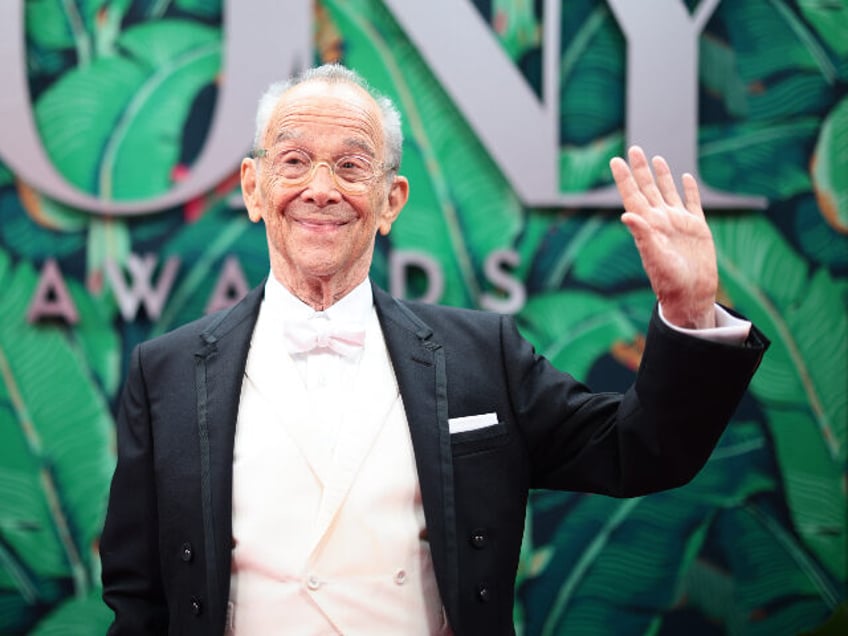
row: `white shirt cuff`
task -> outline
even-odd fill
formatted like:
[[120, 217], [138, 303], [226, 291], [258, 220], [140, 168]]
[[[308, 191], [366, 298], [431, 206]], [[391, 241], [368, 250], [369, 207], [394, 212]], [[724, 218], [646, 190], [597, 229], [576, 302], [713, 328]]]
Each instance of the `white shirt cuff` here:
[[740, 345], [747, 339], [750, 332], [751, 322], [732, 315], [719, 305], [715, 305], [716, 328], [692, 329], [679, 327], [669, 322], [664, 318], [661, 303], [658, 308], [659, 317], [666, 325], [678, 332], [714, 342], [720, 343]]

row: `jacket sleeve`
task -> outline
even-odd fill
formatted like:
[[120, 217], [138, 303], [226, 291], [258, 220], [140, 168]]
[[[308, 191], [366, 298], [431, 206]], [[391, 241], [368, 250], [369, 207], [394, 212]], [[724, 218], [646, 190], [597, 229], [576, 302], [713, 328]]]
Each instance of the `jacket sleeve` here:
[[635, 382], [624, 394], [596, 393], [553, 368], [548, 361], [534, 353], [509, 320], [503, 334], [507, 373], [516, 417], [531, 456], [532, 487], [575, 490], [621, 497], [636, 496], [682, 485], [691, 480], [706, 462], [743, 395], [769, 343], [754, 326], [744, 345], [717, 343], [682, 334], [664, 324], [655, 310], [650, 323], [644, 352]]
[[132, 354], [130, 368], [120, 403], [117, 420], [117, 464], [112, 482], [105, 524], [100, 545], [104, 602], [115, 612], [115, 619], [108, 633], [115, 635], [167, 633], [168, 611], [161, 579], [158, 545], [158, 519], [153, 464], [153, 442], [151, 433], [149, 404], [140, 347], [136, 347]]

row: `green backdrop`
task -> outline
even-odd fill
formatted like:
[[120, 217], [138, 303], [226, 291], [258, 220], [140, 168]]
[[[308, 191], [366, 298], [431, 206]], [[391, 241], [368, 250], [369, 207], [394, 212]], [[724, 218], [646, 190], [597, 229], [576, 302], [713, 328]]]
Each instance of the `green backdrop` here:
[[[719, 211], [709, 215], [718, 250], [722, 301], [752, 318], [774, 343], [706, 470], [685, 488], [628, 501], [569, 493], [533, 492], [517, 593], [516, 625], [523, 634], [797, 634], [820, 627], [846, 599], [846, 436], [848, 241], [848, 7], [837, 0], [749, 0], [721, 2], [700, 39], [700, 170], [705, 182], [719, 189], [768, 197], [768, 209]], [[131, 219], [99, 216], [66, 207], [35, 192], [0, 164], [0, 634], [103, 634], [111, 614], [100, 600], [97, 547], [114, 460], [113, 414], [131, 347], [202, 314], [226, 259], [235, 256], [250, 286], [259, 282], [268, 270], [263, 230], [227, 202], [239, 189], [234, 177], [183, 206]], [[588, 209], [540, 209], [524, 207], [388, 11], [376, 0], [322, 0], [316, 7], [316, 60], [343, 60], [397, 100], [405, 120], [404, 172], [413, 184], [412, 199], [388, 238], [380, 240], [371, 276], [385, 287], [391, 250], [416, 248], [437, 260], [446, 276], [444, 304], [477, 306], [482, 292], [498, 292], [483, 274], [483, 260], [495, 249], [513, 249], [522, 257], [513, 273], [527, 288], [528, 301], [517, 317], [524, 334], [555, 363], [600, 390], [623, 389], [633, 378], [653, 300], [631, 239], [613, 212]], [[29, 0], [25, 3], [28, 77], [35, 118], [47, 153], [66, 179], [90, 194], [130, 198], [162, 194], [188, 169], [203, 143], [221, 77], [221, 3], [201, 0]], [[604, 0], [570, 0], [562, 4], [561, 174], [563, 189], [574, 192], [609, 183], [607, 159], [624, 151], [625, 42]], [[180, 258], [180, 269], [161, 316], [123, 320], [104, 270], [107, 259], [126, 265], [131, 253]], [[476, 0], [477, 7], [529, 82], [539, 82], [541, 3], [516, 0]], [[55, 258], [81, 317], [77, 323], [25, 320], [47, 258]], [[132, 97], [150, 88], [151, 76], [169, 62], [171, 71], [157, 77], [159, 97], [131, 117], [119, 140], [113, 123]], [[419, 292], [424, 282], [412, 271], [408, 288]]]

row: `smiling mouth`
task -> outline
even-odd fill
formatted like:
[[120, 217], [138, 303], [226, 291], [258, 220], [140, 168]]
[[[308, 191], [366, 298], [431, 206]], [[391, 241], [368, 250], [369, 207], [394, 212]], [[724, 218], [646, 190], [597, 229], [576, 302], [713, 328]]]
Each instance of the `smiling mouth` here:
[[317, 231], [331, 231], [348, 224], [349, 220], [318, 219], [320, 220], [300, 219], [295, 219], [295, 223], [306, 228], [307, 229]]

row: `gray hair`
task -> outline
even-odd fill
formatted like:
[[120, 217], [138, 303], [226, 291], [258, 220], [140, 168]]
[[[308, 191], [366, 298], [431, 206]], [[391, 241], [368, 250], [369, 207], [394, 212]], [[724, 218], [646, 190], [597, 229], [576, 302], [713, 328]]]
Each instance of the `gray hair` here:
[[322, 81], [328, 83], [349, 83], [364, 89], [376, 102], [381, 113], [383, 132], [386, 148], [386, 163], [393, 169], [398, 169], [402, 154], [402, 143], [401, 116], [391, 99], [377, 92], [356, 72], [339, 64], [327, 64], [308, 69], [286, 80], [272, 83], [260, 98], [256, 115], [256, 124], [253, 149], [261, 148], [262, 139], [271, 116], [280, 98], [286, 91], [299, 84], [311, 81]]

